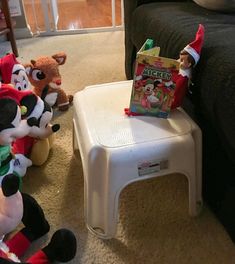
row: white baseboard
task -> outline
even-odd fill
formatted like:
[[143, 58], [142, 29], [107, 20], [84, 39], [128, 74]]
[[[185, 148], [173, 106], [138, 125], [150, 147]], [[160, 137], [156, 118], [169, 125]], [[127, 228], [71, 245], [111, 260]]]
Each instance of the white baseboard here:
[[[2, 35], [1, 37], [0, 35], [0, 58], [4, 56], [8, 53], [11, 53], [12, 51], [11, 46], [9, 41], [6, 41], [6, 35]], [[30, 29], [26, 27], [27, 28], [14, 28], [14, 34], [16, 39], [32, 38], [33, 36], [33, 35]]]
[[32, 38], [33, 35], [30, 29], [31, 28], [26, 27], [24, 28], [14, 28], [14, 32], [15, 36], [16, 39], [31, 38]]

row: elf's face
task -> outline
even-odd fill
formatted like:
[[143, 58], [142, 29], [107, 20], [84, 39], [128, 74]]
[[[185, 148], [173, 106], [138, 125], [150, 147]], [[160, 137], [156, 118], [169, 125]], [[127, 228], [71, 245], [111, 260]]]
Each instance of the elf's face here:
[[189, 69], [191, 67], [191, 63], [189, 62], [188, 55], [186, 54], [180, 54], [180, 59], [179, 57], [180, 64], [180, 68], [183, 69]]

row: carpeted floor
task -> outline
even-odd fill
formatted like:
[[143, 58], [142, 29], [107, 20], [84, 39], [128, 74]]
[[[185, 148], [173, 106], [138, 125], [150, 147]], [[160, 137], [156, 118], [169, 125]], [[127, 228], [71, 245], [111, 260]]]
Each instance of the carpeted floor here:
[[[49, 234], [40, 240], [34, 243], [29, 253], [30, 254], [48, 241], [55, 230], [62, 227], [70, 228], [77, 235], [78, 245], [76, 258], [69, 263], [96, 264], [141, 264], [145, 263], [154, 264], [227, 264], [235, 263], [235, 247], [221, 225], [206, 206], [200, 216], [194, 219], [188, 216], [188, 192], [186, 178], [182, 175], [174, 175], [135, 183], [127, 187], [122, 193], [120, 199], [119, 221], [116, 239], [106, 240], [100, 240], [88, 232], [84, 223], [83, 198], [83, 178], [82, 167], [80, 159], [74, 157], [72, 149], [72, 123], [73, 107], [65, 113], [59, 113], [55, 111], [53, 122], [61, 123], [61, 129], [57, 134], [55, 144], [46, 165], [39, 167], [31, 167], [24, 179], [24, 191], [33, 195], [42, 206], [51, 225], [51, 230]], [[63, 77], [63, 87], [67, 92], [73, 94], [88, 85], [109, 82], [125, 80], [124, 67], [124, 32], [110, 32], [108, 33], [98, 33], [37, 38], [17, 41], [20, 56], [18, 59], [23, 63], [35, 58], [40, 55], [52, 55], [59, 51], [65, 51], [68, 56], [66, 64], [61, 66], [60, 70]]]

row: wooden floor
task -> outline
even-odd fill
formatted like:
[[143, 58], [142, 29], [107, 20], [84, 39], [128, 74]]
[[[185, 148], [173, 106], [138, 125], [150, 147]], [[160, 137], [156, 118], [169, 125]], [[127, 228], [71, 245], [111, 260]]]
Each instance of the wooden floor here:
[[[103, 27], [112, 26], [112, 21], [111, 0], [57, 0], [58, 6], [59, 21], [58, 22], [58, 30], [69, 30], [89, 28]], [[38, 31], [45, 31], [44, 17], [42, 9], [40, 0], [35, 0], [35, 12], [33, 11], [32, 0], [23, 0], [24, 7], [27, 21], [33, 33], [35, 33]], [[116, 25], [121, 25], [121, 0], [116, 0]]]

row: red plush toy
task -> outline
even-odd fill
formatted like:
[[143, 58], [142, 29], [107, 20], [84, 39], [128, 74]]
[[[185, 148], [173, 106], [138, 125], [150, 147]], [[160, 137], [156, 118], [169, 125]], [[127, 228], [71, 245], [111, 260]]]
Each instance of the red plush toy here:
[[11, 84], [18, 90], [29, 90], [30, 88], [30, 83], [27, 76], [25, 69], [25, 68], [16, 58], [14, 54], [10, 53], [0, 59], [0, 73], [2, 82], [6, 84]]
[[[58, 131], [60, 127], [59, 124], [51, 125], [50, 123], [52, 119], [53, 115], [52, 108], [38, 96], [30, 90], [29, 91], [27, 85], [29, 82], [24, 67], [18, 62], [13, 54], [9, 54], [1, 59], [0, 70], [2, 75], [2, 79], [4, 83], [0, 89], [0, 96], [7, 96], [12, 98], [17, 101], [18, 104], [26, 106], [27, 110], [21, 117], [27, 119], [33, 117], [37, 118], [38, 122], [31, 130], [30, 134], [23, 138], [18, 139], [13, 143], [14, 153], [22, 154], [30, 158], [33, 164], [39, 166], [43, 164], [47, 160], [53, 141], [53, 136], [54, 132]], [[11, 86], [5, 83], [13, 82]]]
[[[21, 262], [20, 259], [28, 249], [32, 242], [46, 234], [50, 228], [49, 224], [46, 219], [42, 209], [34, 198], [27, 194], [19, 192], [19, 178], [12, 174], [10, 174], [5, 176], [2, 182], [2, 186], [0, 189], [0, 240], [0, 259], [0, 263], [4, 264], [17, 263]], [[76, 254], [77, 244], [74, 234], [69, 229], [58, 229], [53, 235], [48, 245], [39, 250], [23, 263], [40, 264], [48, 264], [53, 263], [56, 261], [63, 262], [67, 262], [74, 258]], [[24, 227], [9, 239], [6, 238], [8, 233], [13, 232], [22, 220]]]
[[178, 76], [176, 81], [176, 85], [173, 104], [172, 103], [171, 109], [174, 109], [182, 105], [183, 100], [188, 88], [191, 79], [192, 67], [195, 67], [198, 62], [200, 58], [201, 49], [204, 41], [204, 26], [200, 24], [194, 41], [185, 47], [180, 53], [180, 59], [179, 57], [180, 64], [180, 68]]

